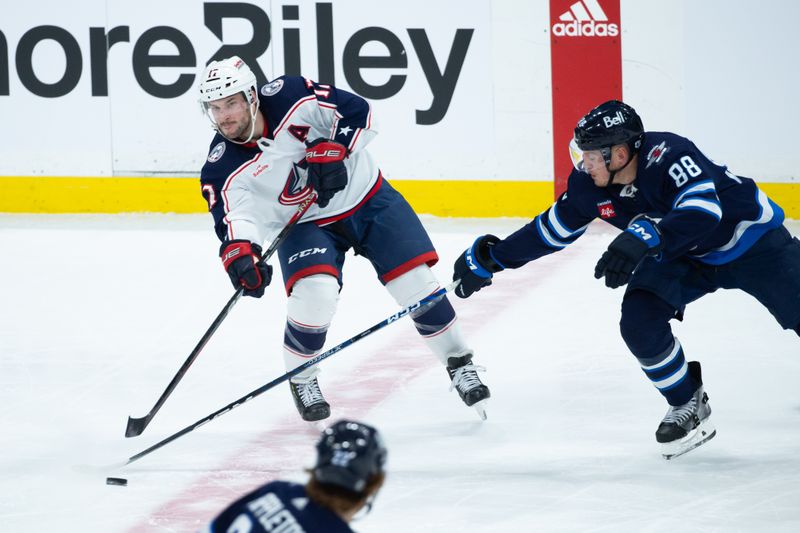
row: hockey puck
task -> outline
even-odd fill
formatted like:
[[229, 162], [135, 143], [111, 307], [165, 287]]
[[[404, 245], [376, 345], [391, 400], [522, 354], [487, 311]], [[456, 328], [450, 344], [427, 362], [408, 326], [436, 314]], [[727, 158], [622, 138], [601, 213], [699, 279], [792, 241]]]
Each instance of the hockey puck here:
[[124, 478], [111, 477], [107, 477], [106, 480], [106, 484], [109, 485], [123, 486], [127, 486], [128, 481]]

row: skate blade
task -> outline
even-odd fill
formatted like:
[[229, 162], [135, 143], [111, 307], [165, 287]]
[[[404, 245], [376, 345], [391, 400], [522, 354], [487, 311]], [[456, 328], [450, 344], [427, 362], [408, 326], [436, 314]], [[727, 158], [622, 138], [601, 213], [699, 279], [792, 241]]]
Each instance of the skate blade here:
[[478, 415], [481, 419], [483, 421], [487, 420], [487, 415], [486, 410], [487, 400], [485, 399], [478, 402], [472, 406], [476, 411]]
[[662, 444], [662, 455], [666, 460], [670, 460], [685, 454], [707, 442], [713, 438], [716, 434], [716, 430], [710, 420], [706, 419], [684, 438], [674, 442]]

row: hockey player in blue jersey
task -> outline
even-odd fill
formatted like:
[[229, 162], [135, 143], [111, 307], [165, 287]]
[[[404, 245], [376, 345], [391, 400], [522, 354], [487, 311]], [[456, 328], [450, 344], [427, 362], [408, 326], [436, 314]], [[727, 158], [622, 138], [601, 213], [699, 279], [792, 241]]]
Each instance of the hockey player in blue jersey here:
[[752, 179], [736, 175], [706, 157], [690, 140], [668, 132], [645, 132], [641, 120], [633, 108], [619, 101], [608, 101], [595, 108], [578, 122], [570, 149], [576, 168], [570, 173], [567, 191], [550, 207], [532, 221], [503, 240], [489, 234], [478, 238], [455, 262], [454, 277], [462, 280], [455, 293], [463, 299], [491, 283], [492, 276], [506, 268], [517, 268], [540, 257], [561, 250], [581, 236], [590, 222], [598, 217], [622, 230], [598, 261], [594, 276], [613, 289], [627, 284], [621, 308], [620, 333], [647, 376], [670, 405], [655, 434], [667, 460], [699, 446], [716, 435], [698, 361], [687, 362], [680, 342], [671, 334], [670, 319], [682, 320], [686, 304], [720, 288], [738, 288], [755, 297], [770, 311], [782, 327], [800, 333], [800, 242], [783, 226], [784, 212], [758, 188]]
[[285, 533], [349, 533], [353, 531], [348, 525], [355, 516], [368, 512], [385, 479], [385, 466], [387, 451], [377, 430], [366, 424], [342, 419], [325, 430], [316, 445], [317, 459], [309, 480], [305, 485], [284, 481], [273, 481], [244, 496], [230, 505], [204, 529], [202, 533], [248, 532], [255, 533], [278, 531]]
[[[262, 242], [275, 236], [295, 213], [297, 206], [315, 192], [318, 199], [277, 249], [288, 300], [283, 352], [287, 371], [295, 368], [320, 353], [337, 306], [346, 251], [350, 249], [370, 260], [379, 279], [400, 306], [409, 306], [439, 289], [439, 284], [430, 268], [439, 258], [422, 224], [405, 199], [390, 185], [365, 147], [377, 135], [370, 106], [362, 97], [300, 77], [280, 77], [258, 89], [255, 74], [238, 56], [211, 62], [204, 70], [199, 87], [201, 105], [216, 131], [201, 173], [202, 191], [214, 220], [223, 265], [235, 287], [243, 286], [245, 296], [261, 297], [272, 276], [272, 267], [260, 260]], [[411, 314], [415, 327], [446, 368], [452, 385], [463, 401], [485, 417], [484, 406], [491, 393], [476, 374], [484, 369], [471, 363], [473, 355], [462, 334], [452, 304], [446, 297]], [[317, 365], [293, 377], [288, 385], [302, 419], [312, 421], [329, 417], [331, 408], [320, 391]]]

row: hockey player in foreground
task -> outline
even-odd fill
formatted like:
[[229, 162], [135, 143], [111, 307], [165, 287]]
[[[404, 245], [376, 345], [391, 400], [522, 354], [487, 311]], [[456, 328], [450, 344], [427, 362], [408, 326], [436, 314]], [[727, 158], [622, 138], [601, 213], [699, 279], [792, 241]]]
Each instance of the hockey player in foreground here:
[[273, 481], [246, 495], [230, 505], [204, 529], [201, 533], [221, 533], [233, 531], [250, 532], [282, 531], [296, 533], [348, 533], [353, 531], [348, 524], [363, 509], [368, 513], [385, 477], [384, 467], [387, 451], [377, 430], [363, 423], [343, 420], [334, 424], [323, 432], [317, 444], [317, 463], [310, 471], [311, 477], [305, 486], [285, 481]]
[[645, 132], [641, 120], [633, 108], [619, 101], [609, 101], [595, 108], [578, 122], [571, 150], [576, 168], [569, 176], [567, 192], [535, 219], [503, 240], [491, 235], [481, 236], [454, 264], [454, 277], [462, 280], [455, 293], [463, 299], [491, 283], [492, 275], [506, 268], [517, 268], [540, 257], [561, 250], [581, 236], [590, 222], [598, 217], [622, 230], [596, 264], [595, 278], [604, 278], [608, 288], [627, 286], [622, 302], [621, 335], [648, 377], [671, 406], [655, 433], [665, 458], [670, 459], [703, 444], [715, 435], [698, 361], [687, 362], [679, 340], [672, 335], [669, 320], [682, 320], [686, 304], [720, 288], [738, 288], [755, 297], [770, 311], [782, 327], [800, 333], [800, 242], [783, 227], [784, 212], [758, 188], [752, 179], [737, 176], [707, 158], [690, 140], [667, 132]]
[[[430, 268], [439, 258], [421, 222], [403, 197], [385, 179], [365, 147], [376, 135], [369, 103], [354, 94], [300, 77], [280, 77], [258, 89], [255, 75], [241, 59], [234, 57], [210, 63], [202, 74], [199, 88], [201, 105], [216, 131], [201, 173], [202, 191], [214, 220], [223, 265], [235, 287], [244, 286], [244, 296], [261, 297], [272, 276], [272, 267], [260, 260], [262, 242], [279, 231], [296, 211], [296, 206], [315, 191], [317, 200], [277, 249], [288, 300], [283, 352], [287, 371], [320, 353], [337, 306], [346, 251], [351, 248], [371, 261], [379, 279], [401, 307], [412, 305], [440, 288]], [[485, 418], [484, 404], [491, 394], [476, 374], [484, 368], [472, 364], [472, 353], [462, 335], [451, 302], [445, 297], [411, 314], [416, 328], [445, 367], [461, 399]], [[326, 419], [331, 412], [318, 384], [316, 365], [292, 378], [289, 385], [298, 411], [305, 421]]]

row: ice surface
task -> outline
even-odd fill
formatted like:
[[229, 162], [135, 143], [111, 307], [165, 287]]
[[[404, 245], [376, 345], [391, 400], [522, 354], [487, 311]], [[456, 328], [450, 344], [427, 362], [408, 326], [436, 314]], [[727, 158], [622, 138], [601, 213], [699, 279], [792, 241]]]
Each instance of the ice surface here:
[[[467, 301], [452, 299], [493, 394], [484, 423], [449, 390], [446, 373], [425, 347], [406, 318], [324, 361], [321, 385], [336, 417], [355, 417], [380, 427], [389, 447], [388, 479], [371, 514], [353, 526], [361, 532], [518, 531], [747, 531], [800, 532], [800, 339], [782, 330], [755, 300], [738, 291], [720, 291], [689, 306], [685, 322], [673, 325], [689, 358], [701, 359], [718, 435], [710, 443], [670, 463], [661, 458], [653, 434], [667, 406], [643, 375], [619, 336], [617, 323], [622, 290], [610, 291], [592, 277], [594, 263], [614, 234], [612, 228], [594, 227], [571, 248], [497, 277], [494, 285]], [[125, 468], [103, 468], [124, 460], [281, 374], [285, 295], [278, 283], [260, 300], [241, 300], [142, 437], [123, 438], [127, 415], [144, 416], [232, 293], [217, 257], [217, 244], [207, 216], [1, 216], [0, 243], [4, 258], [0, 280], [0, 531], [162, 532], [195, 531], [235, 497], [276, 477], [304, 481], [319, 427], [300, 421], [284, 384]], [[348, 256], [341, 302], [328, 338], [328, 348], [390, 315], [397, 309], [364, 258]], [[449, 280], [453, 260], [479, 233], [509, 234], [525, 220], [450, 220], [425, 217], [442, 260], [434, 269], [442, 282]], [[105, 485], [107, 475], [128, 478], [128, 487]], [[789, 229], [800, 235], [800, 223], [792, 222]]]

